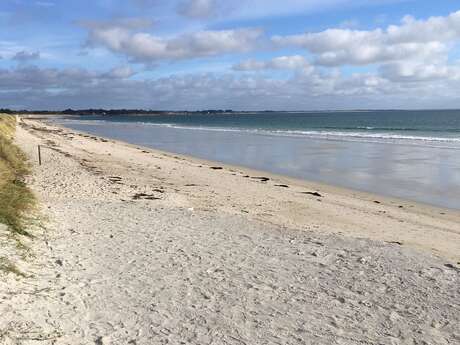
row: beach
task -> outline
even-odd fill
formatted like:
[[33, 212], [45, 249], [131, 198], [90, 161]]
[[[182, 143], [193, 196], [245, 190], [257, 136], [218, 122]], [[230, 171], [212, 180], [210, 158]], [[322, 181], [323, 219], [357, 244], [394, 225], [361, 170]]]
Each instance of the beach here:
[[[22, 255], [18, 248], [6, 246], [1, 250], [17, 258], [18, 266], [28, 278], [21, 279], [9, 274], [0, 284], [0, 341], [6, 344], [373, 344], [447, 344], [460, 342], [458, 327], [460, 320], [460, 211], [326, 185], [151, 149], [48, 124], [33, 118], [21, 118], [15, 141], [31, 159], [33, 173], [27, 182], [39, 198], [41, 222], [34, 230], [35, 239], [28, 241], [28, 255]], [[37, 164], [37, 145], [41, 145], [42, 165]]]
[[59, 116], [51, 117], [53, 123], [88, 133], [150, 148], [253, 169], [309, 181], [315, 181], [330, 185], [429, 204], [435, 206], [460, 210], [460, 138], [460, 116], [456, 111], [446, 112], [439, 111], [425, 112], [369, 112], [344, 113], [340, 112], [308, 113], [266, 113], [214, 115], [196, 114], [192, 115], [114, 116], [97, 116], [85, 115], [65, 117]]

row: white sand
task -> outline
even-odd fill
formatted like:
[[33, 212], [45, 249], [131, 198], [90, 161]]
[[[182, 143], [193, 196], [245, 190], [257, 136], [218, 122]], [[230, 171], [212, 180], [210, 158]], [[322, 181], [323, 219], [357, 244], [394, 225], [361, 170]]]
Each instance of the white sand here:
[[[18, 143], [31, 157], [35, 157], [38, 142], [53, 148], [43, 149], [43, 166], [34, 166], [34, 173], [29, 182], [41, 200], [45, 229], [36, 229], [37, 239], [29, 241], [33, 257], [13, 257], [29, 278], [18, 278], [11, 274], [0, 276], [0, 344], [453, 344], [460, 343], [460, 271], [456, 263], [460, 258], [460, 215], [458, 211], [447, 210], [264, 174], [271, 179], [265, 182], [243, 176], [260, 177], [260, 172], [220, 165], [222, 170], [209, 169], [216, 164], [79, 135], [70, 130], [32, 130], [18, 129]], [[5, 244], [1, 249], [12, 257], [14, 249]], [[322, 198], [300, 193], [320, 190]], [[43, 129], [45, 125], [27, 120], [28, 125]]]

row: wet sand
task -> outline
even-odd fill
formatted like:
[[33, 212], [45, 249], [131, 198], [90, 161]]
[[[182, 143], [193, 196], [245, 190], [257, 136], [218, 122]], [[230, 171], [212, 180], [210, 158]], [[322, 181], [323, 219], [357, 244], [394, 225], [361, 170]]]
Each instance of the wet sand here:
[[242, 131], [231, 129], [172, 127], [139, 122], [128, 123], [67, 118], [63, 124], [74, 129], [135, 144], [223, 163], [242, 166], [309, 181], [317, 181], [335, 186], [424, 203], [436, 206], [460, 210], [460, 145], [454, 143], [428, 142], [421, 140], [398, 140], [345, 137], [341, 139], [337, 137], [319, 138], [305, 136]]

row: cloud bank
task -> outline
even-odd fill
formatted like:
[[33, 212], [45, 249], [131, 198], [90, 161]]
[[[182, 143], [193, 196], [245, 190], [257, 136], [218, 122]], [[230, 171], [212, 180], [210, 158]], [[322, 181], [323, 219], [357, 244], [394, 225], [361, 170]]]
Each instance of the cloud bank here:
[[279, 46], [295, 46], [303, 48], [314, 54], [318, 64], [333, 65], [353, 64], [358, 65], [420, 57], [429, 58], [435, 57], [447, 51], [446, 43], [460, 40], [460, 11], [451, 14], [446, 17], [433, 17], [423, 21], [406, 16], [400, 26], [392, 25], [385, 30], [379, 29], [368, 31], [364, 31], [344, 29], [330, 29], [316, 33], [308, 33], [286, 36], [273, 36], [272, 41]]
[[89, 30], [87, 45], [94, 47], [103, 47], [113, 52], [125, 55], [133, 61], [150, 63], [157, 61], [190, 59], [250, 51], [256, 47], [258, 39], [262, 36], [262, 30], [257, 28], [242, 28], [231, 30], [206, 30], [183, 34], [173, 37], [160, 37], [147, 32], [136, 31], [145, 23], [139, 20], [139, 22], [126, 22], [121, 21], [85, 24]]
[[[441, 16], [418, 19], [407, 15], [395, 25], [380, 27], [376, 24], [368, 30], [359, 29], [359, 20], [352, 25], [328, 25], [326, 30], [283, 33], [250, 20], [238, 23], [214, 18], [245, 18], [271, 16], [279, 10], [281, 14], [313, 10], [352, 3], [346, 0], [304, 1], [288, 0], [283, 2], [263, 0], [232, 2], [217, 0], [180, 0], [166, 3], [158, 0], [131, 0], [122, 4], [137, 9], [143, 16], [78, 21], [81, 35], [73, 47], [76, 56], [72, 56], [67, 45], [60, 51], [50, 51], [46, 44], [35, 46], [19, 41], [0, 41], [0, 106], [16, 108], [119, 107], [166, 109], [192, 109], [211, 108], [300, 110], [305, 109], [354, 108], [376, 108], [459, 107], [460, 99], [456, 91], [460, 86], [460, 11]], [[173, 13], [148, 16], [148, 9], [161, 9], [166, 7]], [[50, 11], [61, 6], [57, 1]], [[287, 24], [294, 17], [282, 20]]]

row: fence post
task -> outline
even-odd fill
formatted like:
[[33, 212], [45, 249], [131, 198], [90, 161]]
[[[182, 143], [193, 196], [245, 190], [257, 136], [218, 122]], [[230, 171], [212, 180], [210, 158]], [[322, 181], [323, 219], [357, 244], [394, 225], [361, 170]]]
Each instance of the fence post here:
[[39, 165], [40, 165], [42, 164], [41, 159], [41, 148], [39, 144], [38, 146], [38, 155]]

